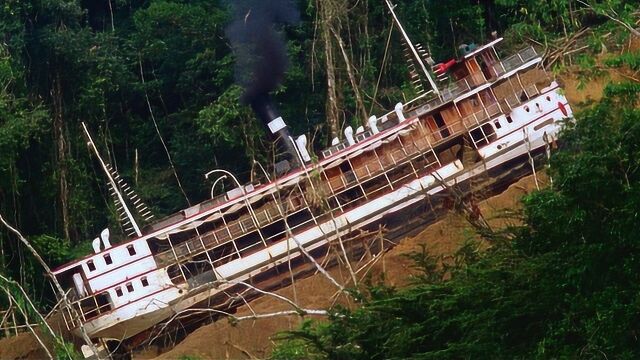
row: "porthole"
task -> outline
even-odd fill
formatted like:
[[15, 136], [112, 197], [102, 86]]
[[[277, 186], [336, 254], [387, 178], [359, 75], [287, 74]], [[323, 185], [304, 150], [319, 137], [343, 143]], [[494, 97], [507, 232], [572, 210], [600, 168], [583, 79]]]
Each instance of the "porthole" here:
[[551, 97], [547, 95], [546, 98], [546, 100], [550, 102], [551, 101]]
[[525, 106], [524, 109], [526, 112], [530, 112], [530, 110], [528, 106]]

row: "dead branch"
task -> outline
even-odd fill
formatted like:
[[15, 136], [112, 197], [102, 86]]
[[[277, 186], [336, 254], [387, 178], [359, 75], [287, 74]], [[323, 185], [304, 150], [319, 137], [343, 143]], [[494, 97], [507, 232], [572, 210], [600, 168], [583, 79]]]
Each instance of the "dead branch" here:
[[19, 305], [19, 301], [14, 301], [15, 299], [9, 290], [5, 288], [3, 288], [8, 298], [11, 299], [15, 306], [22, 315], [25, 320], [26, 326], [32, 334], [38, 343], [45, 352], [49, 359], [53, 360], [54, 358], [49, 350], [35, 330], [29, 324], [29, 318], [25, 310]]
[[[77, 316], [75, 309], [71, 306], [66, 294], [54, 275], [48, 265], [26, 238], [22, 234], [21, 232], [7, 223], [0, 213], [0, 221], [10, 232], [14, 233], [23, 244], [32, 254], [37, 260], [43, 268], [48, 276], [54, 284], [55, 288], [63, 302], [64, 306], [68, 308], [72, 311], [74, 316]], [[83, 339], [86, 344], [94, 353], [99, 358], [98, 351], [88, 335], [81, 321], [79, 327]], [[70, 358], [72, 358], [71, 354], [68, 354]]]
[[[285, 220], [285, 229], [287, 236], [291, 238], [296, 244], [301, 252], [313, 263], [317, 270], [321, 273], [332, 283], [342, 291], [345, 291], [344, 287], [333, 278], [316, 260], [304, 247], [292, 232], [289, 226]], [[276, 202], [277, 206], [282, 210], [280, 202]]]
[[626, 29], [633, 35], [640, 38], [640, 31], [639, 31], [627, 23], [615, 16], [614, 15], [618, 15], [612, 10], [613, 15], [604, 10], [599, 10], [594, 8], [591, 4], [586, 2], [582, 0], [578, 0], [578, 2], [584, 5], [591, 10], [596, 13], [604, 16], [624, 27]]
[[360, 120], [364, 124], [368, 116], [360, 91], [353, 72], [353, 66], [345, 49], [344, 43], [340, 35], [336, 31], [334, 27], [330, 27], [331, 32], [337, 41], [343, 57], [346, 66], [347, 74], [355, 95], [358, 108], [362, 114], [363, 118]]
[[251, 315], [237, 316], [228, 312], [217, 309], [205, 308], [190, 308], [178, 312], [165, 322], [162, 327], [154, 337], [149, 340], [149, 343], [153, 343], [164, 331], [172, 322], [183, 317], [198, 314], [212, 313], [222, 315], [228, 318], [234, 323], [249, 320], [255, 320], [279, 317], [296, 316], [305, 316], [309, 315], [318, 316], [327, 316], [330, 314], [325, 310], [299, 308], [302, 310], [286, 310], [267, 313], [252, 313]]
[[589, 28], [584, 28], [566, 37], [558, 40], [553, 43], [548, 45], [543, 56], [544, 62], [546, 68], [551, 68], [553, 64], [564, 58], [564, 56], [581, 51], [589, 47], [576, 48], [579, 39], [591, 31]]
[[224, 283], [236, 285], [236, 284], [245, 286], [250, 289], [264, 295], [273, 297], [286, 303], [293, 307], [296, 310], [300, 311], [301, 315], [304, 315], [304, 309], [299, 306], [293, 301], [284, 296], [280, 295], [276, 293], [263, 290], [243, 281], [224, 281]]
[[250, 352], [243, 348], [238, 345], [234, 344], [229, 341], [226, 341], [225, 344], [232, 346], [232, 347], [241, 352], [253, 360], [257, 360], [260, 359], [256, 357], [250, 353]]
[[18, 288], [27, 303], [38, 316], [43, 325], [51, 335], [55, 337], [55, 333], [42, 315], [40, 314], [30, 298], [22, 286], [17, 282], [5, 277], [0, 274], [0, 280], [8, 284], [10, 284]]

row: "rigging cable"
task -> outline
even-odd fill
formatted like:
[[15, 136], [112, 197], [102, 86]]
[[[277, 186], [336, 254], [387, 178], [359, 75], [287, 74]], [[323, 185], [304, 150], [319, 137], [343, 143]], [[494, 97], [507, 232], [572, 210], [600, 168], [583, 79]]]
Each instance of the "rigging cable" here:
[[172, 158], [164, 140], [161, 134], [151, 106], [146, 87], [141, 58], [139, 58], [139, 66], [141, 79], [144, 89], [145, 98], [152, 121], [153, 121], [156, 132], [161, 142], [168, 159], [170, 165], [173, 173], [176, 179], [178, 185], [187, 202], [188, 206], [191, 206], [191, 203], [182, 185], [173, 162]]
[[385, 50], [380, 70], [376, 84], [375, 90], [372, 99], [371, 108], [370, 106], [369, 114], [373, 114], [373, 108], [376, 102], [376, 98], [379, 87], [379, 86], [384, 68], [387, 59], [389, 46], [390, 46], [390, 42], [393, 31], [393, 24], [391, 24], [385, 48]]

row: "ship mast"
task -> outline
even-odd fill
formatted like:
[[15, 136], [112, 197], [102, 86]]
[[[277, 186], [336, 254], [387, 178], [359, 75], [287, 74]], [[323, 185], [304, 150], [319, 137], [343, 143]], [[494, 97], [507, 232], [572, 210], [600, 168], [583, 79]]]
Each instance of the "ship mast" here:
[[123, 196], [118, 187], [107, 166], [101, 157], [94, 143], [85, 123], [82, 121], [82, 126], [88, 141], [87, 143], [98, 159], [103, 170], [122, 208], [135, 232], [138, 237], [142, 236], [140, 229], [125, 201]]
[[422, 71], [428, 80], [430, 85], [435, 93], [439, 96], [440, 94], [438, 88], [413, 44], [408, 36], [394, 11], [395, 6], [391, 4], [390, 0], [385, 0], [388, 7], [395, 23], [400, 31], [408, 46], [420, 67]]

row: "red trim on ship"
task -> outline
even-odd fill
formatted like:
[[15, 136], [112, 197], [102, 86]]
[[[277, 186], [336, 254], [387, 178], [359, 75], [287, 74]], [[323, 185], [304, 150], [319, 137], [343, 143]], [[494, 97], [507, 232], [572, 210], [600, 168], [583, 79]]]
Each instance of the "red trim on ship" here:
[[87, 281], [90, 281], [97, 278], [110, 273], [121, 268], [145, 259], [149, 257], [153, 256], [153, 254], [149, 254], [142, 257], [138, 258], [126, 263], [116, 266], [109, 270], [102, 273], [98, 273], [91, 277], [87, 277]]
[[[283, 177], [257, 187], [251, 192], [246, 194], [247, 197], [254, 195], [259, 191], [266, 188], [283, 182], [300, 174], [322, 166], [333, 161], [348, 152], [354, 152], [367, 145], [379, 138], [392, 133], [410, 125], [419, 117], [413, 116], [398, 124], [377, 134], [373, 135], [358, 143], [333, 154], [329, 157], [322, 160], [314, 166], [299, 169]], [[152, 234], [161, 234], [164, 229], [182, 223], [188, 223], [190, 219], [197, 217], [206, 212], [213, 211], [217, 209], [221, 209], [225, 206], [230, 205], [234, 201], [244, 195], [239, 195], [213, 208], [199, 212], [178, 222], [157, 230], [156, 231], [116, 245], [112, 247], [112, 249], [127, 245], [146, 237], [151, 237]], [[79, 263], [98, 254], [89, 254], [77, 260], [67, 263], [55, 268], [52, 272], [55, 274], [61, 269], [69, 267], [74, 264]], [[556, 86], [538, 95], [541, 96], [557, 89], [560, 86]]]
[[[107, 312], [100, 314], [92, 318], [86, 320], [88, 321], [92, 321], [96, 319], [110, 314], [115, 311], [139, 301], [162, 292], [178, 287], [174, 285], [174, 286], [166, 287], [155, 292], [151, 293], [130, 301], [126, 303], [112, 309]], [[158, 270], [157, 268], [151, 270], [137, 274], [118, 283], [102, 289], [95, 291], [94, 290], [94, 294], [98, 294], [121, 285], [124, 283], [132, 281], [138, 278]], [[556, 111], [558, 109], [555, 109], [531, 121], [523, 126], [526, 126], [538, 120], [543, 117], [548, 115]], [[301, 232], [305, 231], [314, 226], [319, 226], [314, 224], [312, 224], [299, 231]], [[437, 168], [430, 172], [433, 172], [442, 169], [444, 166]], [[521, 129], [521, 127], [513, 131], [508, 134], [504, 135], [503, 137]], [[531, 150], [534, 151], [538, 149], [544, 147], [542, 146], [538, 147]], [[356, 210], [358, 208], [345, 212], [348, 213]], [[136, 261], [134, 261], [127, 264], [128, 265]], [[424, 176], [428, 175], [425, 172]], [[136, 260], [137, 261], [143, 258]], [[100, 276], [105, 274], [101, 274]]]
[[156, 268], [139, 273], [136, 274], [130, 277], [125, 277], [125, 279], [117, 283], [108, 286], [98, 290], [94, 291], [91, 295], [95, 295], [104, 292], [128, 282], [131, 282], [143, 276], [153, 272], [159, 270], [157, 267]]
[[[121, 285], [128, 282], [138, 279], [138, 278], [155, 271], [160, 269], [156, 267], [156, 268], [127, 277], [122, 281], [92, 292], [92, 294], [98, 294]], [[428, 176], [427, 175], [436, 171], [440, 170], [446, 166], [446, 165], [439, 167], [434, 167], [429, 170], [422, 171], [418, 173], [419, 178], [420, 177]], [[309, 223], [309, 224], [297, 230], [297, 231], [293, 236], [301, 233], [319, 225], [314, 223]], [[339, 216], [358, 210], [359, 206], [355, 208], [347, 211], [348, 212], [341, 211], [334, 215]], [[143, 259], [144, 258], [140, 258], [124, 265], [123, 266], [132, 264]], [[96, 275], [93, 279], [97, 278], [108, 273], [106, 273]], [[250, 255], [256, 252], [260, 251], [265, 249], [261, 249], [256, 251], [249, 254]], [[287, 239], [283, 239], [275, 243], [278, 243], [286, 240]], [[390, 192], [397, 190], [398, 189], [394, 189]], [[148, 254], [145, 258], [149, 256]], [[385, 195], [389, 193], [387, 192]]]

